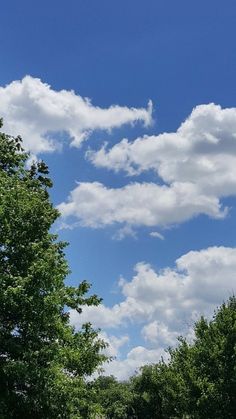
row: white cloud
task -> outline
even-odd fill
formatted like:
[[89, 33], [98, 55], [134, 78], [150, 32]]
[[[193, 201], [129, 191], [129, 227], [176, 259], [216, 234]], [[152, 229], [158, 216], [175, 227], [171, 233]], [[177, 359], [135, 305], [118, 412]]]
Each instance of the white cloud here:
[[131, 281], [120, 280], [120, 285], [124, 300], [110, 308], [103, 305], [84, 307], [83, 312], [80, 316], [72, 310], [72, 323], [91, 321], [97, 327], [108, 328], [117, 327], [128, 321], [151, 322], [157, 320], [172, 328], [179, 324], [182, 328], [183, 322], [196, 317], [196, 313], [210, 311], [236, 288], [235, 276], [236, 268], [236, 249], [224, 247], [210, 247], [203, 250], [190, 252], [177, 259], [175, 268], [165, 268], [157, 273], [149, 264], [142, 262], [135, 266], [135, 274]]
[[57, 91], [53, 90], [48, 84], [43, 83], [40, 79], [27, 76], [20, 81], [15, 81], [9, 84], [5, 87], [0, 87], [0, 116], [4, 118], [4, 127], [5, 131], [12, 135], [16, 135], [20, 134], [23, 138], [25, 148], [36, 154], [42, 152], [46, 152], [53, 151], [61, 146], [58, 138], [58, 134], [66, 133], [72, 146], [79, 146], [94, 130], [110, 130], [127, 123], [131, 124], [137, 121], [142, 121], [146, 125], [151, 124], [152, 104], [150, 101], [147, 109], [142, 108], [138, 109], [134, 108], [123, 107], [115, 105], [105, 109], [92, 105], [90, 99], [81, 97], [74, 92], [65, 90]]
[[159, 238], [160, 240], [164, 240], [164, 236], [160, 233], [156, 231], [152, 231], [154, 232], [150, 232], [150, 236], [155, 238]]
[[154, 321], [149, 323], [144, 326], [141, 332], [145, 340], [154, 343], [158, 344], [159, 346], [163, 345], [165, 347], [171, 346], [175, 345], [177, 337], [178, 337], [178, 332], [172, 331], [170, 331], [167, 325], [163, 323], [156, 320]]
[[[111, 307], [107, 307], [103, 305], [96, 307], [84, 307], [81, 315], [71, 311], [71, 322], [78, 328], [83, 322], [91, 321], [94, 326], [109, 329], [116, 328], [116, 334], [124, 329], [133, 324], [140, 328], [140, 332], [147, 344], [147, 348], [142, 351], [155, 351], [148, 353], [153, 355], [153, 362], [158, 361], [159, 357], [163, 352], [163, 348], [174, 344], [178, 335], [182, 334], [192, 338], [192, 326], [201, 313], [207, 316], [212, 315], [214, 309], [230, 296], [236, 290], [236, 248], [218, 247], [212, 247], [199, 251], [191, 251], [176, 260], [175, 268], [167, 268], [157, 272], [148, 264], [142, 262], [136, 265], [135, 269], [136, 273], [130, 281], [121, 280], [120, 285], [123, 297], [121, 302]], [[120, 367], [118, 374], [128, 374], [143, 363], [132, 353], [123, 361], [118, 359], [115, 365]], [[144, 363], [149, 360], [148, 356], [144, 355]], [[111, 371], [115, 371], [116, 366], [110, 365]]]
[[182, 222], [200, 213], [208, 215], [217, 218], [221, 218], [225, 216], [226, 210], [222, 210], [218, 198], [209, 194], [207, 195], [202, 193], [196, 184], [188, 183], [173, 183], [170, 187], [163, 185], [161, 186], [154, 183], [132, 183], [120, 188], [108, 188], [102, 184], [97, 182], [84, 182], [78, 184], [76, 188], [71, 192], [66, 202], [61, 203], [58, 207], [64, 220], [69, 217], [76, 217], [81, 225], [92, 227], [102, 227], [116, 223], [123, 223], [135, 226], [143, 225], [148, 226], [165, 225]]
[[119, 354], [120, 348], [127, 344], [129, 342], [129, 338], [128, 335], [124, 335], [120, 337], [115, 336], [113, 335], [109, 335], [104, 331], [103, 331], [99, 333], [98, 338], [104, 340], [109, 346], [106, 348], [104, 350], [105, 355], [109, 357], [114, 357], [112, 358], [119, 356]]
[[95, 328], [106, 328], [115, 327], [119, 326], [122, 322], [122, 316], [120, 312], [120, 305], [116, 305], [112, 307], [112, 309], [105, 306], [102, 304], [98, 306], [87, 306], [83, 307], [83, 313], [78, 316], [77, 312], [73, 310], [70, 313], [70, 317], [71, 323], [76, 326], [80, 326], [84, 323], [91, 322]]
[[236, 172], [236, 108], [223, 109], [219, 106], [214, 104], [197, 106], [175, 133], [165, 133], [155, 136], [145, 136], [132, 142], [125, 139], [107, 151], [105, 145], [97, 152], [89, 151], [88, 156], [97, 167], [105, 167], [116, 171], [124, 170], [131, 175], [139, 174], [144, 171], [152, 169], [168, 184], [176, 182], [197, 184], [200, 189], [215, 195], [225, 195], [236, 192], [235, 176]]
[[104, 365], [104, 375], [112, 375], [116, 376], [120, 380], [126, 380], [130, 376], [134, 375], [138, 371], [140, 367], [145, 365], [157, 362], [161, 356], [165, 357], [165, 353], [163, 349], [148, 349], [142, 346], [138, 346], [131, 349], [128, 353], [125, 359], [119, 359], [121, 358], [116, 359], [110, 363]]
[[[116, 172], [123, 170], [129, 175], [137, 175], [148, 170], [153, 170], [158, 176], [162, 183], [131, 183], [122, 188], [112, 189], [98, 183], [81, 184], [73, 191], [69, 198], [70, 202], [60, 207], [63, 215], [69, 212], [79, 218], [84, 225], [99, 226], [115, 223], [128, 223], [132, 225], [142, 225], [146, 226], [165, 225], [181, 222], [199, 214], [204, 214], [217, 218], [225, 216], [228, 208], [221, 209], [221, 198], [236, 194], [236, 108], [223, 109], [215, 104], [197, 106], [176, 132], [142, 137], [130, 143], [126, 138], [108, 150], [106, 144], [98, 152], [90, 151], [86, 155], [95, 166], [110, 169]], [[83, 207], [83, 195], [86, 191], [89, 197], [89, 202]], [[92, 209], [96, 210], [93, 216]], [[72, 212], [72, 202], [74, 207]]]
[[119, 241], [124, 239], [126, 237], [138, 238], [136, 233], [132, 228], [130, 225], [125, 225], [115, 233], [112, 238]]

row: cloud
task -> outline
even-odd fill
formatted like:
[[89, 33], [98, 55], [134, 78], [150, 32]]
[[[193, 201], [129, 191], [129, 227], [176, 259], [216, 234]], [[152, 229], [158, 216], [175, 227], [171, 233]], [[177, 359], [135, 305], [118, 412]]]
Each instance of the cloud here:
[[[93, 307], [84, 307], [81, 315], [71, 311], [71, 323], [79, 328], [83, 322], [91, 321], [94, 326], [109, 330], [114, 329], [118, 335], [121, 331], [123, 336], [128, 327], [134, 325], [140, 329], [140, 333], [147, 345], [141, 352], [152, 354], [151, 358], [143, 354], [144, 363], [151, 359], [156, 363], [166, 347], [175, 343], [177, 336], [182, 334], [192, 339], [192, 328], [195, 321], [200, 315], [211, 316], [215, 308], [228, 298], [236, 289], [236, 248], [222, 247], [210, 247], [199, 251], [190, 251], [176, 260], [175, 268], [167, 267], [157, 273], [148, 263], [141, 262], [135, 266], [135, 274], [130, 281], [121, 280], [120, 284], [122, 296], [121, 302], [109, 308], [104, 305]], [[115, 365], [119, 366], [119, 375], [128, 374], [143, 363], [131, 352], [126, 361], [118, 359]], [[110, 366], [112, 372], [116, 367]]]
[[[102, 167], [116, 172], [125, 171], [127, 175], [132, 176], [138, 175], [151, 169], [158, 177], [155, 183], [128, 183], [122, 188], [112, 189], [97, 183], [79, 184], [69, 197], [69, 203], [65, 204], [60, 207], [62, 214], [66, 215], [67, 211], [79, 218], [83, 224], [93, 227], [123, 222], [132, 225], [150, 226], [165, 225], [182, 222], [200, 214], [204, 214], [216, 218], [224, 217], [227, 213], [227, 208], [221, 208], [221, 199], [231, 195], [236, 195], [236, 108], [223, 109], [219, 106], [214, 104], [196, 106], [190, 115], [180, 126], [176, 132], [166, 133], [138, 138], [130, 143], [126, 138], [109, 149], [106, 144], [97, 152], [89, 150], [86, 157], [97, 167]], [[83, 194], [90, 197], [88, 202], [83, 206]], [[74, 211], [69, 211], [72, 207], [73, 202]], [[97, 213], [92, 213], [93, 207]]]
[[[121, 325], [123, 318], [121, 311], [119, 303], [111, 308], [106, 307], [102, 303], [99, 307], [95, 306], [87, 306], [83, 307], [83, 313], [78, 316], [77, 312], [73, 310], [70, 313], [70, 319], [72, 324], [79, 327], [84, 323], [88, 322], [92, 323], [94, 327], [99, 328], [107, 328], [116, 327]], [[125, 317], [127, 315], [124, 313]]]
[[91, 133], [96, 130], [104, 130], [108, 131], [128, 123], [131, 124], [141, 120], [146, 125], [151, 124], [152, 104], [150, 101], [147, 109], [141, 108], [140, 109], [124, 107], [114, 105], [104, 109], [97, 106], [92, 105], [90, 99], [81, 97], [74, 92], [65, 90], [57, 91], [53, 90], [48, 84], [43, 83], [40, 79], [27, 76], [20, 81], [14, 81], [4, 87], [0, 87], [0, 114], [4, 119], [4, 127], [5, 131], [12, 135], [16, 135], [20, 134], [23, 138], [25, 148], [34, 154], [54, 151], [60, 147], [60, 141], [58, 138], [66, 135], [69, 139], [70, 144], [77, 147], [88, 138]]
[[151, 237], [158, 238], [161, 240], [164, 240], [164, 236], [160, 233], [156, 231], [152, 231], [154, 232], [150, 232], [150, 234], [149, 234]]
[[201, 193], [197, 185], [190, 183], [174, 183], [169, 187], [165, 185], [158, 185], [154, 183], [131, 183], [121, 188], [109, 188], [98, 182], [82, 182], [77, 185], [75, 189], [71, 192], [66, 202], [59, 203], [58, 208], [62, 216], [62, 221], [70, 217], [74, 217], [79, 221], [80, 225], [96, 228], [111, 225], [116, 223], [134, 226], [164, 226], [175, 223], [179, 223], [191, 218], [201, 213], [217, 218], [221, 218], [225, 216], [227, 210], [221, 208], [218, 198], [214, 196]]
[[176, 132], [138, 138], [132, 142], [124, 139], [109, 150], [104, 146], [97, 152], [90, 151], [87, 155], [94, 165], [117, 171], [124, 170], [130, 175], [136, 175], [151, 169], [156, 172], [165, 183], [170, 184], [176, 182], [197, 184], [202, 191], [219, 196], [225, 196], [236, 192], [235, 176], [236, 172], [236, 108], [223, 109], [219, 106], [214, 104], [196, 106], [188, 118], [184, 121]]
[[147, 341], [158, 344], [160, 341], [166, 347], [175, 345], [177, 337], [178, 337], [178, 332], [170, 331], [167, 325], [163, 323], [156, 320], [154, 321], [149, 323], [144, 326], [141, 332], [143, 337]]
[[157, 320], [172, 328], [177, 325], [181, 328], [184, 322], [194, 317], [196, 312], [210, 312], [215, 305], [221, 303], [223, 298], [227, 298], [235, 289], [236, 255], [236, 249], [227, 247], [211, 247], [198, 251], [190, 251], [176, 260], [176, 266], [172, 268], [165, 268], [157, 273], [148, 263], [140, 262], [134, 267], [135, 273], [131, 281], [120, 280], [120, 286], [123, 297], [122, 301], [112, 307], [107, 307], [103, 305], [84, 307], [81, 316], [72, 311], [71, 316], [72, 323], [76, 325], [78, 320], [81, 324], [89, 319], [96, 327], [109, 328], [117, 327], [129, 321], [151, 322]]
[[136, 346], [129, 351], [124, 359], [118, 358], [107, 364], [104, 364], [104, 375], [112, 375], [118, 378], [117, 379], [122, 381], [128, 379], [128, 377], [133, 375], [138, 371], [140, 367], [151, 363], [155, 363], [161, 356], [165, 356], [163, 349], [148, 349], [142, 346]]
[[137, 238], [137, 233], [136, 235], [135, 229], [134, 231], [130, 225], [125, 225], [115, 233], [112, 238], [115, 240], [120, 241], [122, 240], [126, 237], [131, 237], [135, 239]]
[[204, 214], [214, 218], [221, 218], [226, 216], [228, 208], [221, 208], [221, 198], [236, 194], [236, 108], [224, 109], [214, 104], [197, 106], [188, 118], [175, 133], [167, 133], [139, 138], [132, 142], [125, 139], [108, 150], [106, 146], [102, 147], [98, 152], [88, 151], [87, 156], [95, 166], [110, 169], [116, 172], [123, 170], [129, 175], [138, 175], [147, 170], [153, 170], [158, 177], [154, 183], [132, 182], [121, 188], [109, 188], [100, 183], [80, 183], [71, 193], [67, 201], [58, 206], [64, 218], [71, 214], [80, 220], [80, 224], [92, 227], [100, 227], [117, 223], [123, 223], [133, 226], [164, 226], [182, 222], [200, 214]]
[[103, 340], [110, 345], [106, 348], [105, 348], [103, 352], [104, 352], [106, 356], [114, 358], [115, 357], [119, 356], [120, 352], [120, 348], [127, 344], [129, 341], [129, 337], [128, 335], [124, 335], [120, 337], [115, 336], [113, 335], [109, 335], [104, 331], [103, 331], [98, 334], [98, 338]]

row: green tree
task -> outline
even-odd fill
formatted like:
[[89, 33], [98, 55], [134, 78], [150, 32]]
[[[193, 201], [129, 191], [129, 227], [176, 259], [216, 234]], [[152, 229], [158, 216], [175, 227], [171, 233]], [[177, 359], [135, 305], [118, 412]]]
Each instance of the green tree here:
[[140, 374], [131, 378], [131, 382], [134, 393], [134, 406], [137, 419], [144, 417], [148, 419], [167, 419], [179, 417], [183, 416], [176, 416], [180, 410], [180, 404], [182, 406], [184, 400], [180, 397], [181, 391], [181, 383], [179, 375], [167, 364], [163, 360], [158, 363], [159, 364], [147, 365], [141, 368]]
[[90, 383], [88, 385], [92, 400], [101, 406], [104, 417], [108, 419], [128, 419], [135, 418], [134, 414], [133, 399], [133, 392], [131, 387], [128, 382], [118, 382], [116, 378], [112, 376], [99, 376], [97, 379]]
[[176, 353], [173, 356], [173, 363], [179, 365], [183, 365], [183, 361], [188, 360], [187, 373], [183, 374], [183, 367], [180, 371], [185, 380], [188, 402], [187, 413], [192, 414], [194, 418], [200, 418], [204, 417], [218, 419], [222, 418], [232, 419], [236, 417], [236, 299], [233, 295], [227, 302], [222, 304], [220, 308], [215, 312], [213, 319], [209, 322], [203, 317], [196, 323], [195, 328], [196, 338], [194, 344], [187, 347], [186, 342], [181, 343], [187, 348], [187, 356], [183, 356]]
[[48, 169], [44, 162], [35, 163], [28, 170], [26, 163], [29, 155], [23, 151], [20, 137], [14, 138], [0, 132], [0, 418], [80, 418], [86, 402], [86, 389], [84, 377], [91, 374], [106, 358], [100, 353], [105, 343], [98, 339], [98, 334], [88, 323], [77, 333], [69, 323], [69, 308], [81, 312], [83, 305], [97, 305], [101, 301], [95, 296], [86, 296], [89, 286], [88, 282], [83, 282], [77, 287], [66, 286], [64, 281], [69, 272], [63, 251], [65, 243], [58, 241], [57, 236], [50, 233], [51, 226], [60, 215], [50, 202], [48, 190], [53, 184], [48, 176]]
[[177, 347], [169, 350], [169, 360], [168, 364], [162, 361], [157, 364], [143, 367], [140, 374], [132, 379], [132, 383], [135, 395], [134, 400], [135, 411], [138, 418], [167, 419], [173, 418], [216, 419], [232, 419], [236, 417], [236, 299], [234, 295], [216, 311], [212, 320], [208, 321], [202, 317], [195, 323], [195, 341], [191, 344], [183, 338], [179, 338], [179, 343]]

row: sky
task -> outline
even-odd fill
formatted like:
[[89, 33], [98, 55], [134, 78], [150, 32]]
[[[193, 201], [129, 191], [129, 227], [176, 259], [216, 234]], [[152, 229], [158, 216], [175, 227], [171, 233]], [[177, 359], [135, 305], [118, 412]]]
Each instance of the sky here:
[[123, 381], [146, 363], [158, 362], [167, 347], [175, 345], [180, 334], [192, 340], [194, 323], [201, 315], [212, 316], [214, 309], [235, 292], [236, 252], [236, 112], [235, 101], [236, 51], [235, 47], [236, 25], [236, 1], [144, 0], [89, 0], [49, 1], [10, 0], [1, 6], [0, 44], [1, 48], [0, 87], [0, 114], [4, 119], [4, 130], [10, 134], [22, 136], [25, 149], [31, 152], [31, 159], [43, 159], [49, 166], [54, 185], [50, 195], [53, 203], [60, 211], [61, 217], [53, 227], [61, 239], [70, 243], [65, 253], [72, 271], [66, 282], [75, 285], [85, 279], [92, 284], [91, 291], [104, 299], [99, 307], [85, 307], [81, 315], [71, 311], [71, 322], [77, 329], [87, 320], [101, 330], [100, 334], [110, 345], [106, 352], [115, 359], [103, 368]]

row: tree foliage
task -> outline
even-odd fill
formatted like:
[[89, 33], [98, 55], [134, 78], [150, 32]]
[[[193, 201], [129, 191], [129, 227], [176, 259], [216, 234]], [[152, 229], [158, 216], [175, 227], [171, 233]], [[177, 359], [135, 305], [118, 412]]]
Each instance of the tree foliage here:
[[101, 413], [108, 419], [123, 419], [134, 418], [135, 411], [133, 404], [133, 391], [130, 383], [126, 382], [118, 382], [116, 378], [112, 376], [100, 376], [93, 382], [88, 384], [88, 390], [91, 394], [91, 399], [99, 405], [101, 406]]
[[144, 380], [146, 383], [145, 390], [148, 394], [148, 410], [159, 406], [159, 413], [152, 416], [158, 418], [181, 418], [186, 416], [190, 418], [230, 418], [235, 418], [236, 406], [236, 298], [233, 296], [216, 311], [212, 320], [208, 322], [203, 316], [195, 325], [195, 340], [191, 345], [183, 338], [179, 338], [179, 345], [174, 349], [170, 350], [170, 360], [168, 364], [161, 362], [157, 365], [145, 367], [142, 371], [141, 376], [137, 377], [136, 388], [138, 382], [144, 389]]
[[84, 377], [91, 374], [105, 359], [100, 350], [104, 347], [104, 342], [98, 339], [97, 333], [88, 323], [77, 333], [69, 323], [69, 309], [71, 308], [81, 312], [83, 305], [99, 304], [100, 300], [95, 296], [86, 296], [89, 286], [88, 282], [83, 282], [77, 287], [66, 286], [64, 281], [69, 272], [63, 250], [66, 244], [57, 240], [57, 236], [50, 232], [51, 227], [59, 214], [50, 201], [48, 190], [53, 185], [48, 175], [48, 169], [44, 162], [35, 163], [28, 169], [26, 164], [29, 155], [23, 151], [20, 137], [14, 138], [0, 132], [0, 418], [81, 418], [80, 411], [83, 407], [85, 388]]
[[[195, 341], [190, 344], [184, 338], [180, 338], [177, 347], [169, 350], [169, 362], [160, 361], [156, 364], [142, 366], [140, 373], [132, 378], [126, 383], [117, 383], [114, 378], [105, 377], [94, 385], [98, 387], [97, 396], [97, 401], [102, 404], [106, 418], [117, 418], [122, 417], [115, 411], [118, 403], [121, 413], [123, 408], [123, 417], [141, 419], [180, 419], [184, 418], [195, 419], [232, 419], [236, 417], [236, 298], [233, 296], [216, 311], [212, 320], [208, 321], [202, 317], [195, 325]], [[128, 389], [128, 397], [124, 396]]]

